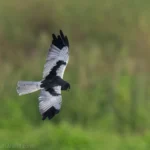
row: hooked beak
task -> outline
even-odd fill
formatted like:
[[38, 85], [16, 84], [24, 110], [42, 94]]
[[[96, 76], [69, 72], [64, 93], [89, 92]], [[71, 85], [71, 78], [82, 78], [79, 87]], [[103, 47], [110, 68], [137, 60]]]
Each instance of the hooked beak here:
[[67, 90], [68, 92], [70, 89], [70, 84]]

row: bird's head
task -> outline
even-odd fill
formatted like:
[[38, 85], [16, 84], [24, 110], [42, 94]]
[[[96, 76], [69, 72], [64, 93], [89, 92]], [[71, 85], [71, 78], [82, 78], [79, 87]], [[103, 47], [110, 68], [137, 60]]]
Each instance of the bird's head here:
[[69, 90], [71, 87], [69, 83], [67, 83], [63, 86], [63, 90]]

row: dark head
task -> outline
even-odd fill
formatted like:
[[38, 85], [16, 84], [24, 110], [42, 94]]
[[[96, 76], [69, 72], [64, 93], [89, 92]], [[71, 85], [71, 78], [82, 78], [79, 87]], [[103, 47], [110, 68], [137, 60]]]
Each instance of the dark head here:
[[45, 120], [48, 116], [49, 120], [52, 119], [55, 115], [59, 113], [59, 110], [58, 110], [53, 106], [47, 110], [43, 115], [42, 121], [43, 120]]
[[69, 83], [66, 82], [64, 85], [64, 86], [61, 87], [61, 90], [69, 90], [71, 88]]

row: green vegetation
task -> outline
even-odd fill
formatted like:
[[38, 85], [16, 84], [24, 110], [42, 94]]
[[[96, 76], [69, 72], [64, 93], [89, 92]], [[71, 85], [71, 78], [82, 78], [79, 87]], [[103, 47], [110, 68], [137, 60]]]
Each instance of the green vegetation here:
[[[77, 150], [100, 150], [150, 150], [150, 121], [149, 117], [150, 111], [150, 104], [149, 100], [150, 94], [150, 81], [149, 77], [150, 73], [150, 55], [149, 51], [150, 47], [150, 32], [149, 28], [150, 24], [149, 17], [150, 2], [147, 0], [110, 0], [101, 1], [97, 0], [88, 1], [84, 0], [65, 0], [61, 1], [47, 0], [25, 0], [27, 1], [14, 0], [9, 2], [0, 0], [0, 78], [1, 82], [0, 87], [1, 102], [0, 115], [0, 149], [28, 149]], [[16, 84], [18, 80], [40, 80], [41, 78], [46, 56], [51, 39], [52, 32], [58, 33], [61, 28], [68, 36], [70, 40], [70, 60], [64, 76], [65, 80], [71, 83], [71, 90], [68, 92], [63, 92], [63, 103], [61, 111], [55, 118], [51, 120], [42, 121], [38, 108], [38, 98], [39, 92], [19, 97], [16, 92]]]

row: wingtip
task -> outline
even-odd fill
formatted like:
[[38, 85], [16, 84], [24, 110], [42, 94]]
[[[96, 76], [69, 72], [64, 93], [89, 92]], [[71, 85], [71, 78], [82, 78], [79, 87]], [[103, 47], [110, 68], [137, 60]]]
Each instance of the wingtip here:
[[53, 32], [52, 37], [54, 40], [57, 39], [55, 34]]
[[60, 34], [63, 34], [63, 32], [60, 28]]
[[44, 115], [42, 118], [43, 122], [46, 118]]
[[57, 36], [54, 34], [52, 34], [52, 39], [53, 37], [52, 44], [54, 45], [60, 49], [61, 49], [65, 46], [68, 46], [69, 48], [69, 42], [67, 36], [65, 36], [61, 28], [59, 31], [60, 32], [58, 36]]

